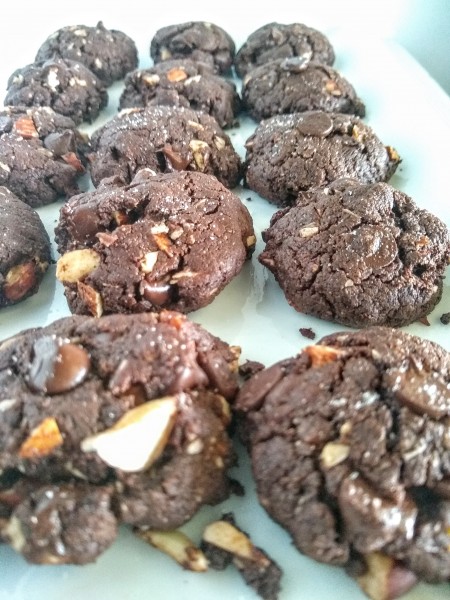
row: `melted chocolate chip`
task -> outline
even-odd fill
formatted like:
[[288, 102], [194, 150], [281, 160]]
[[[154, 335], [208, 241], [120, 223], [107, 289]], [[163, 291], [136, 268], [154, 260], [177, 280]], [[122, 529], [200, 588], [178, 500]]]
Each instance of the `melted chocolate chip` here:
[[355, 230], [350, 246], [350, 250], [354, 252], [363, 259], [365, 264], [372, 269], [379, 269], [387, 266], [393, 262], [398, 254], [398, 250], [396, 240], [389, 230], [374, 226], [363, 226]]
[[200, 352], [198, 357], [199, 363], [202, 368], [207, 375], [211, 383], [218, 391], [222, 395], [227, 399], [233, 399], [237, 391], [236, 376], [230, 371], [230, 366], [221, 353], [215, 351], [211, 351], [207, 353]]
[[169, 302], [171, 298], [171, 285], [164, 283], [150, 283], [146, 281], [142, 281], [142, 293], [145, 299], [151, 302], [155, 306], [163, 306]]
[[70, 152], [76, 152], [75, 136], [73, 131], [67, 130], [61, 133], [51, 133], [44, 138], [44, 143], [45, 147], [51, 151], [57, 157], [59, 157]]
[[301, 116], [296, 126], [297, 130], [302, 134], [305, 135], [321, 137], [325, 137], [333, 131], [333, 121], [328, 115], [323, 112], [312, 112]]

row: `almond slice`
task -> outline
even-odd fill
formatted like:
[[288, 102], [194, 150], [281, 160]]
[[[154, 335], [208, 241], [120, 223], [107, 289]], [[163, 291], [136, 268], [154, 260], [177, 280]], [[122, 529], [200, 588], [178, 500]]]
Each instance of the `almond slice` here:
[[178, 401], [178, 396], [169, 396], [147, 402], [128, 411], [109, 429], [84, 439], [81, 443], [81, 449], [85, 452], [96, 452], [101, 459], [112, 467], [128, 472], [137, 472], [146, 470], [161, 454], [165, 447], [176, 420]]
[[205, 529], [202, 537], [203, 541], [214, 545], [240, 558], [265, 564], [269, 562], [262, 552], [254, 546], [249, 537], [232, 524], [224, 520], [220, 520], [209, 524]]
[[51, 453], [56, 448], [63, 444], [63, 438], [56, 421], [53, 417], [47, 417], [36, 427], [31, 432], [29, 436], [22, 444], [17, 454], [22, 458], [36, 458], [45, 456]]
[[328, 346], [314, 345], [310, 345], [312, 346], [307, 346], [304, 350], [309, 357], [311, 361], [311, 366], [318, 367], [330, 362], [336, 361], [342, 352], [332, 347]]
[[84, 278], [90, 273], [98, 267], [101, 261], [100, 255], [92, 249], [87, 248], [70, 251], [61, 256], [57, 262], [56, 272], [56, 276], [58, 280], [64, 283], [75, 283]]
[[137, 536], [172, 558], [184, 568], [191, 571], [198, 572], [205, 572], [208, 568], [208, 562], [203, 552], [193, 544], [189, 537], [182, 532], [177, 530], [172, 531], [142, 530], [136, 529], [135, 532]]

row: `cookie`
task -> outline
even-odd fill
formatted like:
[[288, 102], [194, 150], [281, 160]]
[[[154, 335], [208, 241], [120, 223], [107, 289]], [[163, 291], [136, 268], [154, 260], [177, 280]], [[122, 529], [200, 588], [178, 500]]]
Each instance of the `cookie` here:
[[248, 187], [275, 204], [292, 204], [300, 191], [306, 191], [312, 188], [325, 186], [342, 177], [354, 178], [364, 183], [371, 183], [389, 180], [400, 162], [400, 157], [392, 147], [383, 145], [373, 130], [357, 117], [338, 113], [326, 113], [322, 111], [309, 112], [275, 116], [261, 122], [246, 143], [245, 179]]
[[72, 60], [83, 64], [97, 77], [107, 85], [111, 85], [114, 81], [123, 79], [126, 74], [138, 66], [138, 55], [135, 43], [131, 38], [121, 31], [106, 29], [101, 21], [95, 27], [91, 27], [83, 25], [67, 26], [56, 31], [45, 40], [38, 50], [35, 60], [37, 62], [60, 58]]
[[136, 70], [128, 74], [125, 80], [125, 88], [121, 95], [119, 107], [124, 108], [141, 107], [153, 105], [159, 105], [178, 106], [204, 112], [215, 118], [221, 127], [230, 127], [236, 125], [237, 121], [236, 117], [240, 109], [240, 99], [234, 84], [214, 74], [208, 66], [186, 59], [164, 61], [149, 69]]
[[150, 106], [142, 109], [125, 109], [94, 133], [91, 140], [93, 152], [90, 156], [91, 176], [96, 187], [104, 177], [118, 176], [125, 182], [129, 183], [138, 170], [147, 167], [156, 172], [167, 172], [183, 170], [198, 171], [216, 176], [223, 185], [230, 188], [235, 187], [241, 178], [241, 161], [233, 147], [229, 137], [224, 133], [214, 118], [204, 113], [178, 107], [158, 106]]
[[7, 84], [7, 94], [4, 101], [5, 105], [21, 106], [50, 107], [60, 114], [71, 118], [76, 125], [84, 121], [92, 122], [106, 105], [108, 100], [108, 96], [104, 84], [88, 69], [83, 64], [66, 59], [55, 58], [31, 64], [16, 70], [10, 77]]
[[283, 114], [319, 110], [349, 114], [353, 114], [361, 117], [365, 116], [365, 107], [362, 101], [358, 98], [354, 89], [349, 82], [335, 70], [328, 66], [312, 62], [301, 56], [296, 56], [272, 61], [255, 68], [244, 77], [242, 91], [243, 103], [250, 115], [257, 121], [279, 114]]
[[59, 251], [62, 255], [57, 264], [57, 277], [64, 283], [66, 296], [72, 313], [99, 315], [109, 313], [155, 311], [165, 308], [188, 312], [204, 307], [239, 273], [246, 259], [250, 257], [256, 241], [249, 212], [238, 197], [224, 187], [215, 177], [195, 172], [181, 172], [159, 175], [142, 169], [129, 185], [125, 186], [105, 180], [96, 191], [74, 197], [62, 207], [56, 237]]
[[[44, 328], [30, 330], [4, 342], [0, 348], [0, 432], [0, 508], [2, 537], [32, 562], [57, 564], [70, 562], [80, 564], [91, 561], [114, 539], [117, 524], [172, 530], [189, 520], [202, 505], [220, 502], [230, 493], [227, 469], [235, 459], [227, 432], [230, 417], [227, 399], [232, 399], [237, 392], [236, 351], [178, 313], [166, 311], [160, 314], [115, 315], [98, 319], [77, 316], [61, 319]], [[50, 520], [45, 512], [44, 496], [53, 516]]]
[[449, 437], [450, 395], [450, 354], [436, 344], [391, 328], [375, 327], [358, 332], [334, 334], [323, 339], [319, 345], [306, 347], [296, 358], [284, 360], [257, 374], [242, 387], [235, 406], [243, 421], [243, 429], [248, 437], [259, 500], [272, 518], [286, 528], [300, 551], [319, 561], [349, 568], [359, 561], [361, 583], [372, 574], [363, 572], [378, 560], [391, 568], [402, 567], [428, 582], [448, 581], [450, 577], [449, 493], [450, 471]]
[[327, 37], [319, 31], [299, 23], [288, 24], [268, 23], [252, 33], [236, 54], [234, 64], [236, 72], [242, 79], [249, 71], [258, 66], [274, 60], [295, 57], [303, 57], [327, 65], [333, 65], [335, 57], [333, 48]]
[[60, 197], [68, 197], [79, 192], [77, 180], [85, 171], [84, 156], [89, 150], [88, 137], [77, 130], [73, 120], [55, 112], [50, 108], [6, 107], [0, 111], [0, 185], [6, 186], [23, 201], [33, 207], [38, 207], [55, 201]]
[[181, 59], [190, 58], [195, 61], [201, 62], [211, 66], [217, 73], [226, 74], [230, 71], [235, 55], [235, 45], [229, 34], [217, 25], [206, 22], [196, 21], [172, 25], [161, 28], [155, 34], [151, 41], [150, 54], [155, 63], [171, 59]]
[[413, 322], [428, 314], [441, 299], [445, 270], [450, 258], [450, 235], [445, 224], [426, 210], [420, 209], [411, 198], [386, 183], [362, 184], [353, 180], [339, 180], [327, 188], [300, 193], [295, 206], [275, 214], [268, 229], [262, 234], [267, 244], [258, 260], [273, 272], [289, 303], [298, 311], [353, 327], [376, 325], [402, 326]]
[[37, 212], [18, 198], [5, 187], [0, 186], [0, 308], [20, 301], [37, 292], [41, 281], [51, 261], [51, 250], [49, 237]]

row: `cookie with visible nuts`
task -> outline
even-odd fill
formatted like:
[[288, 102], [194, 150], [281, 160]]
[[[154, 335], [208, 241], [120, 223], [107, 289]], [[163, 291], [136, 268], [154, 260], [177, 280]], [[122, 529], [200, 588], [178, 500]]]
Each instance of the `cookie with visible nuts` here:
[[150, 54], [156, 64], [160, 62], [172, 59], [183, 59], [188, 58], [211, 66], [217, 73], [226, 74], [230, 71], [235, 55], [235, 45], [230, 35], [220, 27], [214, 24], [207, 22], [196, 21], [166, 26], [157, 31], [151, 41]]
[[176, 172], [157, 176], [148, 170], [141, 170], [129, 186], [106, 180], [97, 190], [74, 197], [62, 207], [56, 237], [61, 256], [57, 264], [57, 278], [65, 285], [65, 293], [71, 310], [75, 313], [97, 315], [120, 312], [158, 311], [165, 307], [186, 313], [208, 305], [240, 271], [246, 259], [251, 256], [256, 240], [249, 212], [238, 197], [221, 185], [215, 177], [195, 172]]
[[251, 116], [258, 121], [276, 115], [318, 110], [356, 115], [361, 117], [365, 116], [365, 107], [362, 101], [358, 98], [352, 85], [335, 70], [326, 65], [309, 61], [309, 59], [300, 56], [275, 60], [255, 68], [244, 77], [242, 91], [243, 104]]
[[394, 598], [394, 589], [405, 591], [419, 579], [429, 582], [444, 582], [450, 579], [449, 485], [450, 477], [450, 354], [436, 344], [392, 328], [374, 327], [357, 332], [333, 334], [322, 339], [319, 345], [309, 346], [296, 357], [282, 361], [258, 373], [242, 387], [235, 405], [248, 439], [259, 500], [272, 517], [288, 530], [298, 550], [319, 561], [342, 566], [351, 571], [359, 564], [357, 579], [373, 600]]
[[274, 116], [262, 121], [246, 142], [245, 180], [247, 185], [263, 197], [276, 204], [292, 204], [300, 191], [305, 191], [315, 187], [324, 187], [339, 178], [346, 177], [357, 179], [363, 183], [371, 183], [390, 180], [400, 162], [400, 156], [392, 147], [383, 145], [372, 129], [356, 116], [320, 111], [307, 112]]
[[[228, 403], [237, 393], [237, 351], [179, 313], [164, 311], [160, 314], [114, 315], [99, 319], [77, 316], [58, 320], [47, 327], [26, 331], [0, 345], [0, 524], [2, 541], [9, 543], [31, 562], [51, 564], [92, 562], [114, 539], [118, 523], [153, 529], [173, 530], [189, 520], [203, 504], [214, 504], [226, 498], [231, 489], [227, 471], [235, 459], [227, 431], [231, 416]], [[44, 509], [44, 497], [55, 518], [49, 519]]]
[[221, 127], [230, 127], [238, 123], [236, 118], [240, 108], [240, 99], [234, 84], [214, 74], [209, 66], [187, 59], [179, 59], [162, 62], [151, 68], [138, 70], [129, 73], [125, 80], [125, 88], [121, 96], [119, 105], [121, 109], [128, 108], [160, 105], [173, 106], [178, 106], [204, 112], [215, 118]]
[[0, 308], [9, 305], [14, 304], [37, 292], [43, 277], [51, 261], [51, 249], [49, 237], [37, 212], [18, 198], [5, 187], [0, 186]]
[[376, 325], [404, 326], [428, 314], [440, 300], [446, 267], [450, 259], [450, 235], [445, 224], [427, 210], [419, 209], [411, 198], [388, 184], [382, 183], [367, 185], [346, 179], [335, 182], [327, 188], [300, 193], [295, 206], [275, 214], [269, 227], [263, 235], [267, 245], [258, 260], [272, 271], [284, 292], [289, 303], [298, 311], [353, 327]]
[[95, 186], [105, 177], [119, 176], [127, 184], [140, 169], [147, 167], [156, 172], [164, 173], [183, 170], [194, 171], [215, 175], [222, 184], [230, 188], [236, 187], [241, 177], [241, 161], [230, 140], [214, 118], [204, 113], [185, 108], [166, 106], [149, 106], [145, 108], [125, 109], [94, 133], [91, 140], [93, 152], [90, 156], [91, 174]]
[[71, 118], [77, 125], [85, 121], [92, 122], [106, 105], [108, 100], [108, 96], [104, 84], [86, 67], [82, 64], [68, 59], [52, 58], [48, 60], [34, 63], [16, 70], [10, 77], [7, 84], [7, 93], [4, 101], [4, 105], [21, 106], [50, 107], [60, 114]]
[[77, 130], [73, 120], [55, 112], [50, 108], [5, 107], [0, 113], [0, 185], [6, 186], [23, 201], [33, 207], [38, 207], [55, 201], [60, 197], [68, 197], [79, 192], [77, 180], [85, 171], [85, 154], [90, 148], [88, 138]]
[[335, 57], [333, 48], [327, 37], [319, 31], [300, 23], [286, 24], [281, 24], [273, 22], [265, 25], [252, 33], [236, 54], [234, 65], [237, 75], [242, 78], [254, 68], [273, 60], [295, 57], [303, 57], [327, 65], [333, 65]]
[[123, 79], [126, 74], [137, 67], [138, 57], [136, 46], [133, 40], [123, 32], [116, 30], [107, 30], [101, 21], [94, 27], [82, 25], [68, 26], [59, 29], [49, 36], [38, 50], [35, 60], [37, 62], [49, 60], [57, 57], [72, 60], [83, 64], [107, 85], [111, 85], [114, 81]]

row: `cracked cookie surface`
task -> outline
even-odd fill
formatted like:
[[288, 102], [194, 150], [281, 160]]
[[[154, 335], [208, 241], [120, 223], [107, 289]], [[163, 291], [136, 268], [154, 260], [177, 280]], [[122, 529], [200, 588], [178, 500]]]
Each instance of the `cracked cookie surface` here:
[[71, 60], [59, 58], [52, 58], [48, 60], [30, 64], [15, 71], [10, 77], [7, 84], [7, 93], [4, 101], [4, 105], [50, 107], [60, 114], [71, 118], [77, 125], [85, 121], [92, 122], [106, 105], [108, 100], [108, 96], [104, 84], [86, 67], [82, 64]]
[[56, 57], [72, 60], [83, 64], [107, 85], [111, 85], [114, 81], [122, 79], [128, 72], [137, 67], [138, 59], [136, 46], [133, 40], [123, 32], [116, 30], [107, 30], [101, 21], [94, 28], [83, 25], [67, 26], [56, 31], [48, 37], [38, 50], [35, 60], [36, 62], [49, 60]]
[[400, 162], [400, 158], [397, 152], [389, 146], [384, 146], [372, 129], [356, 116], [318, 111], [275, 116], [261, 122], [246, 143], [245, 179], [248, 186], [263, 197], [276, 204], [292, 204], [300, 191], [327, 185], [338, 178], [347, 177], [356, 179], [364, 183], [386, 181], [392, 176]]
[[335, 57], [333, 47], [324, 34], [317, 30], [300, 23], [282, 24], [273, 22], [265, 25], [252, 33], [236, 54], [235, 61], [235, 68], [238, 76], [242, 78], [254, 68], [273, 60], [281, 59], [299, 56], [309, 58], [314, 61], [328, 65], [333, 65]]
[[450, 238], [446, 225], [430, 212], [418, 208], [411, 198], [385, 183], [366, 185], [343, 179], [324, 189], [301, 193], [295, 206], [274, 214], [270, 227], [263, 234], [267, 246], [258, 259], [273, 272], [291, 305], [301, 312], [354, 327], [374, 325], [406, 325], [428, 314], [441, 298], [444, 274], [450, 257]]
[[183, 170], [196, 171], [216, 176], [223, 185], [230, 188], [235, 187], [241, 178], [241, 161], [230, 140], [214, 118], [204, 113], [185, 108], [165, 106], [150, 106], [145, 108], [125, 109], [93, 134], [91, 140], [93, 152], [90, 158], [92, 179], [96, 187], [104, 177], [119, 176], [125, 182], [129, 183], [137, 171], [145, 167], [164, 173]]
[[227, 470], [235, 458], [227, 432], [230, 416], [228, 402], [237, 392], [237, 351], [178, 313], [165, 311], [161, 314], [115, 315], [98, 319], [76, 316], [59, 320], [46, 327], [27, 331], [4, 342], [0, 347], [0, 537], [32, 562], [54, 564], [91, 562], [114, 540], [118, 524], [171, 530], [188, 521], [203, 504], [214, 504], [224, 499], [230, 491]]
[[439, 345], [394, 329], [375, 326], [359, 332], [334, 334], [322, 339], [319, 345], [306, 347], [296, 358], [284, 360], [255, 375], [241, 389], [235, 407], [243, 420], [242, 426], [249, 443], [259, 499], [270, 515], [289, 531], [296, 546], [304, 553], [319, 561], [347, 567], [357, 559], [363, 565], [375, 553], [391, 557], [422, 579], [431, 582], [450, 580], [449, 528], [450, 436], [450, 355]]
[[[219, 183], [215, 177], [195, 172], [183, 172], [161, 175], [142, 169], [131, 183], [125, 186], [106, 181], [95, 191], [75, 197], [64, 205], [56, 232], [56, 238], [62, 258], [58, 261], [57, 276], [63, 281], [69, 306], [74, 313], [99, 315], [117, 312], [157, 311], [166, 308], [187, 312], [196, 310], [210, 303], [240, 270], [253, 251], [255, 238], [250, 214], [239, 198]], [[89, 260], [89, 267], [73, 277], [72, 272], [84, 259]]]

